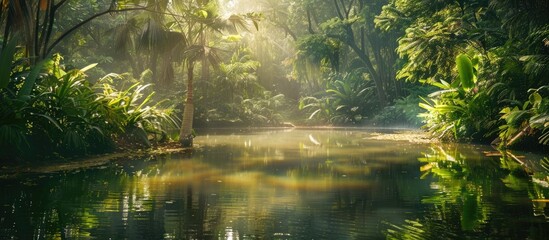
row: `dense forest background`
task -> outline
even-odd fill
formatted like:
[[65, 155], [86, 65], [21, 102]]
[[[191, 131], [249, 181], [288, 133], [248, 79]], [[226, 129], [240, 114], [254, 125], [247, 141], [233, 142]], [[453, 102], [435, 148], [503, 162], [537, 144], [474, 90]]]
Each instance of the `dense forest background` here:
[[445, 140], [491, 142], [502, 147], [549, 145], [549, 2], [542, 0], [435, 0], [269, 0], [255, 1], [233, 0], [191, 0], [179, 1], [157, 0], [1, 0], [0, 5], [0, 146], [2, 159], [23, 159], [41, 155], [61, 156], [109, 151], [119, 146], [145, 146], [170, 139], [170, 129], [179, 129], [179, 140], [184, 145], [192, 145], [193, 127], [260, 126], [282, 126], [286, 121], [298, 125], [385, 126], [424, 127], [435, 137]]

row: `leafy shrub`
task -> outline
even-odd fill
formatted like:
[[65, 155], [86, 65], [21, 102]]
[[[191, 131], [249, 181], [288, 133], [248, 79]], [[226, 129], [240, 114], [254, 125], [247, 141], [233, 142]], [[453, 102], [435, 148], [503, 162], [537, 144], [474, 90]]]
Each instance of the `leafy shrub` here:
[[397, 99], [393, 105], [385, 107], [372, 119], [372, 123], [376, 125], [387, 126], [397, 126], [416, 127], [420, 127], [422, 124], [422, 120], [418, 116], [422, 110], [418, 105], [421, 100], [419, 96], [409, 95], [403, 98]]
[[[527, 91], [529, 95], [525, 94], [520, 90], [525, 86], [517, 87], [512, 85], [518, 83], [508, 74], [516, 74], [520, 76], [524, 76], [519, 65], [515, 66], [516, 62], [509, 59], [498, 60], [509, 64], [506, 71], [497, 74], [501, 81], [484, 81], [476, 84], [478, 61], [469, 59], [465, 55], [461, 55], [456, 58], [459, 73], [457, 80], [450, 84], [444, 81], [429, 83], [441, 89], [429, 95], [420, 106], [428, 111], [419, 115], [424, 119], [425, 126], [435, 137], [462, 141], [481, 140], [495, 138], [497, 133], [503, 147], [509, 146], [525, 136], [537, 136], [540, 144], [549, 145], [549, 101], [546, 95], [548, 85]], [[484, 69], [490, 73], [490, 69]]]
[[241, 104], [243, 112], [242, 110], [239, 117], [245, 122], [249, 123], [253, 125], [277, 125], [282, 124], [284, 117], [283, 119], [282, 113], [284, 112], [284, 108], [286, 100], [283, 94], [279, 94], [274, 96], [273, 97], [271, 92], [265, 90], [263, 98], [244, 99]]
[[252, 98], [242, 99], [238, 102], [233, 102], [221, 103], [217, 106], [201, 113], [202, 114], [198, 117], [207, 123], [201, 123], [207, 126], [276, 126], [282, 124], [284, 119], [284, 114], [287, 110], [287, 100], [283, 94], [274, 95], [274, 97], [270, 91], [264, 91], [262, 96], [257, 96]]
[[259, 62], [253, 59], [252, 55], [249, 49], [243, 48], [239, 48], [233, 54], [229, 62], [219, 64], [212, 78], [205, 78], [197, 82], [196, 117], [197, 123], [196, 125], [204, 127], [235, 126], [270, 126], [282, 124], [284, 112], [286, 112], [287, 103], [285, 95], [280, 94], [276, 95], [271, 92], [266, 90], [260, 83], [257, 76], [257, 70], [260, 66]]
[[508, 106], [501, 111], [502, 114], [501, 119], [505, 121], [505, 124], [501, 125], [499, 129], [500, 131], [499, 136], [502, 141], [502, 146], [506, 147], [512, 145], [517, 140], [526, 135], [535, 135], [536, 132], [539, 132], [539, 142], [544, 145], [549, 145], [549, 98], [543, 95], [549, 88], [549, 84], [536, 89], [529, 90], [530, 93], [528, 101], [525, 102], [521, 108], [517, 107], [512, 108]]
[[424, 119], [425, 126], [430, 132], [434, 136], [438, 138], [465, 141], [481, 140], [493, 132], [497, 122], [493, 120], [497, 114], [497, 109], [487, 92], [483, 87], [476, 83], [476, 65], [470, 64], [471, 60], [466, 55], [459, 55], [456, 59], [459, 73], [458, 80], [449, 83], [445, 81], [428, 83], [441, 89], [428, 95], [428, 99], [423, 99], [424, 103], [420, 103], [420, 107], [428, 111], [418, 115]]
[[0, 90], [0, 100], [4, 103], [0, 105], [0, 147], [10, 150], [1, 152], [0, 158], [14, 158], [18, 159], [57, 153], [64, 155], [78, 155], [109, 150], [114, 148], [116, 141], [123, 139], [126, 143], [137, 142], [148, 145], [151, 134], [159, 134], [167, 123], [174, 123], [175, 119], [171, 117], [171, 109], [161, 109], [157, 106], [147, 106], [151, 97], [152, 93], [144, 97], [142, 92], [148, 85], [143, 86], [136, 84], [124, 91], [117, 90], [113, 85], [110, 77], [103, 78], [95, 84], [90, 84], [84, 72], [95, 65], [91, 65], [82, 69], [74, 69], [66, 71], [61, 66], [62, 56], [56, 55], [51, 59], [40, 63], [33, 67], [17, 66], [11, 67], [18, 70], [10, 74], [9, 84]]
[[310, 96], [302, 98], [300, 102], [300, 109], [308, 112], [310, 120], [316, 118], [325, 123], [338, 124], [358, 124], [378, 110], [374, 95], [375, 93], [374, 88], [370, 82], [365, 80], [358, 71], [353, 73], [337, 74], [330, 75], [328, 80], [327, 86], [325, 91], [320, 93], [316, 96]]

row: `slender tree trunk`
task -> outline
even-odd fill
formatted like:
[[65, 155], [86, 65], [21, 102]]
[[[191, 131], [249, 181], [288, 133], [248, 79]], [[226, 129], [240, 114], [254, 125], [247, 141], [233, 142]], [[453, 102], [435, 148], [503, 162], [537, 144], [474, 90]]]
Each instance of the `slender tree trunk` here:
[[183, 147], [192, 147], [193, 143], [192, 127], [194, 114], [193, 95], [193, 79], [194, 63], [189, 61], [187, 68], [187, 74], [188, 78], [186, 100], [185, 104], [180, 132], [180, 142]]
[[[202, 84], [207, 84], [210, 78], [209, 65], [207, 53], [206, 55], [205, 53], [203, 57], [202, 55], [201, 64], [201, 78], [200, 80]], [[206, 46], [207, 38], [207, 33], [205, 30], [204, 33], [201, 34], [201, 44], [202, 46]], [[205, 91], [205, 94], [204, 96], [207, 100], [208, 98], [208, 94], [207, 96], [208, 91]]]
[[[33, 57], [38, 56], [40, 53], [39, 34], [40, 18], [40, 14], [42, 6], [40, 6], [40, 7], [36, 9], [34, 24], [34, 38], [33, 43], [34, 41]], [[45, 0], [41, 1], [40, 0], [40, 5], [42, 5], [42, 2], [45, 1]], [[33, 64], [31, 65], [34, 65], [34, 61]]]
[[20, 5], [18, 5], [22, 13], [26, 13], [30, 16], [27, 16], [23, 17], [23, 21], [22, 21], [24, 25], [23, 27], [25, 43], [25, 56], [28, 57], [33, 57], [34, 45], [34, 39], [33, 35], [34, 27], [33, 29], [34, 24], [33, 23], [34, 19], [32, 15], [33, 11], [31, 7], [31, 6], [28, 5], [32, 3], [26, 3], [24, 2]]
[[376, 88], [376, 92], [381, 105], [384, 106], [387, 104], [387, 99], [386, 92], [384, 88], [384, 84], [382, 79], [381, 78], [381, 77], [377, 72], [369, 58], [369, 57], [363, 50], [358, 47], [354, 41], [350, 41], [346, 43], [351, 47], [351, 48], [358, 56], [366, 66], [366, 68], [370, 76], [374, 82]]
[[315, 33], [312, 27], [312, 22], [310, 10], [309, 8], [306, 9], [308, 24], [308, 30], [310, 34], [315, 34]]
[[47, 13], [48, 21], [44, 21], [44, 25], [43, 28], [47, 30], [43, 31], [45, 32], [45, 36], [43, 36], [43, 40], [42, 53], [40, 57], [40, 59], [45, 59], [51, 50], [48, 49], [48, 46], [55, 21], [55, 16], [57, 9], [58, 8], [65, 2], [63, 1], [54, 6], [52, 1], [50, 4], [50, 6]]

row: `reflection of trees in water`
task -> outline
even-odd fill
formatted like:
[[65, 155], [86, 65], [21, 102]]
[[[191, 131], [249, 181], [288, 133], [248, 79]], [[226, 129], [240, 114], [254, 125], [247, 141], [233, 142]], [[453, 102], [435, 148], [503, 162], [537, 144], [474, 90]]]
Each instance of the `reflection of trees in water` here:
[[[478, 149], [435, 147], [421, 156], [418, 161], [397, 160], [392, 156], [382, 156], [380, 151], [371, 151], [355, 142], [317, 135], [316, 140], [323, 143], [311, 151], [307, 148], [241, 147], [226, 145], [198, 148], [190, 155], [182, 156], [175, 154], [160, 158], [156, 161], [133, 161], [104, 169], [62, 174], [31, 181], [26, 185], [14, 183], [0, 199], [2, 216], [0, 236], [15, 236], [25, 240], [36, 236], [78, 238], [93, 237], [199, 239], [236, 237], [245, 238], [314, 238], [321, 239], [382, 237], [382, 230], [388, 237], [405, 238], [459, 238], [463, 236], [473, 238], [491, 237], [514, 238], [539, 237], [546, 233], [545, 201], [534, 201], [533, 214], [541, 217], [531, 220], [525, 219], [523, 212], [533, 212], [531, 207], [520, 203], [534, 199], [545, 199], [548, 190], [539, 184], [531, 184], [520, 163], [506, 155], [493, 158], [478, 157]], [[515, 212], [523, 214], [519, 218], [509, 219]], [[548, 177], [535, 174], [531, 175], [543, 180]], [[349, 152], [342, 151], [349, 145], [353, 146]], [[386, 224], [379, 225], [380, 219], [386, 220]]]
[[461, 149], [457, 146], [451, 147], [432, 147], [430, 152], [417, 159], [423, 164], [420, 169], [423, 173], [422, 180], [432, 180], [431, 185], [433, 192], [430, 196], [424, 197], [422, 202], [429, 207], [425, 214], [416, 219], [409, 219], [400, 224], [386, 222], [387, 229], [384, 233], [388, 239], [437, 239], [470, 238], [501, 238], [522, 239], [527, 238], [540, 239], [547, 235], [547, 219], [524, 219], [524, 213], [532, 212], [532, 208], [519, 203], [532, 199], [534, 206], [533, 212], [534, 216], [540, 215], [540, 207], [544, 209], [545, 200], [536, 202], [535, 199], [540, 197], [545, 198], [549, 192], [547, 188], [543, 188], [531, 182], [522, 165], [515, 159], [514, 155], [505, 154], [498, 154], [499, 158], [490, 158], [481, 156], [477, 153], [470, 154], [466, 153], [468, 149]]
[[[151, 189], [144, 177], [146, 173], [155, 172], [155, 165], [145, 166], [138, 166], [128, 165], [124, 167], [111, 166], [104, 169], [99, 169], [38, 176], [29, 176], [27, 182], [20, 183], [17, 180], [3, 188], [3, 196], [0, 200], [2, 205], [1, 212], [2, 219], [0, 227], [0, 239], [15, 237], [19, 239], [44, 239], [86, 238], [93, 236], [107, 236], [118, 239], [124, 238], [137, 239], [143, 238], [154, 239], [162, 238], [162, 231], [155, 230], [163, 230], [162, 221], [157, 221], [159, 216], [155, 214], [155, 209], [161, 208], [162, 202], [158, 203], [151, 195]], [[144, 163], [136, 160], [135, 164]]]
[[[194, 201], [192, 211], [173, 206], [172, 212], [194, 214], [193, 223], [202, 225], [185, 225], [184, 229], [177, 229], [188, 220], [172, 218], [164, 220], [166, 232], [178, 236], [186, 236], [184, 232], [203, 227], [204, 236], [211, 237], [236, 236], [258, 238], [309, 238], [332, 239], [355, 236], [359, 238], [370, 236], [381, 237], [377, 221], [381, 218], [403, 219], [406, 211], [413, 211], [411, 206], [402, 207], [402, 201], [413, 202], [420, 198], [421, 191], [406, 188], [400, 191], [399, 186], [406, 185], [411, 187], [409, 177], [402, 173], [412, 172], [417, 164], [389, 164], [383, 165], [367, 158], [372, 157], [364, 152], [326, 155], [326, 143], [316, 150], [315, 154], [310, 155], [308, 150], [284, 149], [271, 148], [237, 147], [222, 145], [196, 151], [192, 162], [172, 161], [163, 166], [162, 175], [152, 181], [157, 185], [170, 183], [164, 194], [174, 199], [190, 199], [186, 202]], [[185, 181], [192, 182], [190, 194], [184, 197], [185, 190], [178, 188]], [[198, 206], [197, 193], [204, 197], [205, 207]]]

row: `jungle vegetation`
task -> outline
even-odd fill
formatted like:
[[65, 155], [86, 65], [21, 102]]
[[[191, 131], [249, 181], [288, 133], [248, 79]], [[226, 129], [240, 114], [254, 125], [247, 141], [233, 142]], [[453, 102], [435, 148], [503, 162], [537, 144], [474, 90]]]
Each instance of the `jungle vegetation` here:
[[549, 2], [542, 0], [375, 0], [267, 0], [254, 2], [239, 0], [95, 0], [85, 1], [63, 0], [1, 0], [0, 8], [0, 158], [5, 160], [32, 159], [38, 156], [69, 156], [108, 151], [121, 146], [146, 146], [173, 138], [170, 133], [179, 128], [178, 140], [185, 146], [192, 146], [193, 128], [229, 126], [282, 126], [286, 121], [298, 125], [389, 126], [425, 127], [435, 138], [453, 141], [492, 142], [502, 147], [520, 146], [525, 143], [549, 145]]

